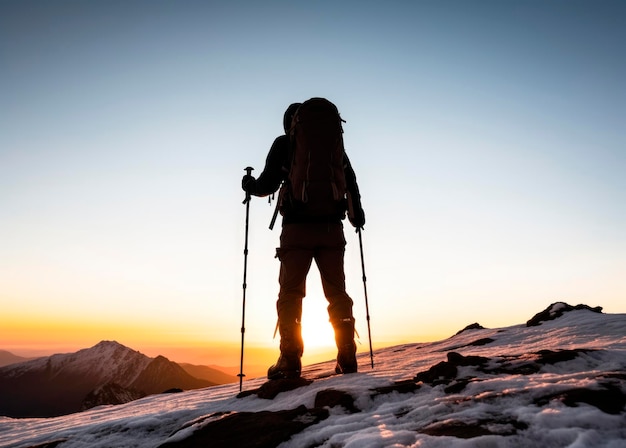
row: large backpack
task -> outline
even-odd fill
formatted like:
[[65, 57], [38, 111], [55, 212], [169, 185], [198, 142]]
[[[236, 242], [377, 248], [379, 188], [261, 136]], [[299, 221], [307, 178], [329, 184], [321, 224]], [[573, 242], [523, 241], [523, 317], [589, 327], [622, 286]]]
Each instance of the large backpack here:
[[280, 208], [284, 215], [287, 210], [298, 216], [316, 218], [342, 216], [345, 211], [346, 182], [344, 170], [344, 153], [342, 121], [336, 106], [325, 98], [313, 98], [304, 102], [295, 112], [289, 133], [290, 141], [289, 174], [285, 184], [287, 204]]

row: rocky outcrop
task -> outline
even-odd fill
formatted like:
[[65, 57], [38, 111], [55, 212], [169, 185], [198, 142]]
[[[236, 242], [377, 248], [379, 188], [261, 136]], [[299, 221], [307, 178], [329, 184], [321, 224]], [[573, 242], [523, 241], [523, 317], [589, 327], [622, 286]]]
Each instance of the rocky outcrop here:
[[534, 316], [526, 323], [526, 327], [537, 326], [544, 322], [556, 319], [562, 316], [564, 313], [575, 310], [587, 310], [598, 313], [602, 313], [602, 306], [591, 307], [587, 305], [581, 304], [573, 306], [563, 302], [555, 302], [547, 308]]

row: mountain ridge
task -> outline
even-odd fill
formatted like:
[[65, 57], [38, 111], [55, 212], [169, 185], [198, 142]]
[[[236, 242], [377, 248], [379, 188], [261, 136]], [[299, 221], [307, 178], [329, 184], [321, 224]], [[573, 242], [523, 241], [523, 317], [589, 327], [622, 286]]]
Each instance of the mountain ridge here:
[[84, 410], [90, 407], [106, 404], [121, 404], [148, 395], [175, 389], [184, 390], [214, 386], [219, 383], [192, 376], [182, 367], [162, 356], [151, 358], [116, 341], [103, 340], [92, 347], [65, 354], [57, 354], [0, 367], [0, 396], [4, 397], [0, 403], [0, 414], [12, 417], [47, 417], [63, 415]]

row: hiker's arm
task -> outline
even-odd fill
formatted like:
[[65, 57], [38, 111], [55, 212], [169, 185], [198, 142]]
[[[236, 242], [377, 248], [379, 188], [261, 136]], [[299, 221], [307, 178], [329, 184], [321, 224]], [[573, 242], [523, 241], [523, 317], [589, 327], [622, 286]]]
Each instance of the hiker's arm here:
[[346, 181], [346, 186], [348, 191], [351, 195], [360, 199], [360, 195], [355, 173], [352, 167], [348, 156], [344, 152], [344, 158], [345, 166], [344, 170]]
[[272, 194], [279, 188], [280, 184], [284, 177], [283, 166], [285, 162], [288, 148], [288, 139], [284, 136], [280, 136], [274, 141], [266, 159], [266, 163], [263, 171], [258, 178], [248, 183], [244, 189], [253, 195], [262, 197]]
[[364, 211], [361, 204], [361, 198], [355, 174], [348, 157], [344, 152], [344, 158], [346, 165], [344, 169], [348, 199], [348, 219], [355, 228], [362, 228], [365, 223], [365, 218]]

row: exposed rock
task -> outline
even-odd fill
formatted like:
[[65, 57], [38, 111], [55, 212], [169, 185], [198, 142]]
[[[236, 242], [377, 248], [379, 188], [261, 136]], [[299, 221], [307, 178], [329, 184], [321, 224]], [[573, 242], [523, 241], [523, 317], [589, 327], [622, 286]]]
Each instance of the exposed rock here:
[[462, 392], [468, 384], [472, 381], [476, 379], [476, 377], [467, 377], [465, 378], [458, 378], [450, 383], [450, 385], [444, 388], [444, 392], [448, 394], [454, 394]]
[[462, 348], [468, 347], [481, 346], [486, 345], [490, 343], [495, 342], [495, 340], [491, 338], [481, 338], [466, 344], [451, 346], [453, 347], [447, 347], [441, 350], [446, 352], [458, 350]]
[[223, 448], [241, 447], [254, 448], [273, 448], [286, 441], [309, 426], [316, 424], [329, 417], [328, 409], [308, 409], [304, 406], [291, 410], [250, 412], [237, 412], [226, 414], [211, 415], [216, 419], [205, 424], [191, 435], [183, 440], [163, 443], [159, 448], [173, 447], [178, 448], [196, 448], [200, 447]]
[[456, 335], [458, 335], [466, 331], [470, 330], [485, 329], [485, 328], [478, 323], [474, 323], [467, 326], [461, 330], [456, 333]]
[[556, 319], [562, 316], [566, 312], [577, 310], [587, 310], [598, 313], [602, 313], [602, 307], [598, 306], [592, 308], [587, 305], [581, 304], [573, 306], [563, 302], [555, 302], [541, 312], [537, 314], [527, 321], [526, 325], [527, 327], [540, 325], [543, 322]]
[[456, 378], [458, 371], [455, 365], [445, 361], [443, 361], [431, 367], [426, 371], [418, 373], [414, 378], [414, 381], [419, 382], [423, 382], [435, 386], [441, 384], [449, 384], [452, 379]]
[[67, 441], [69, 439], [63, 438], [65, 439], [60, 439], [35, 445], [30, 446], [25, 448], [54, 448], [58, 446], [58, 445]]
[[346, 392], [333, 389], [326, 389], [318, 392], [315, 398], [314, 407], [317, 408], [323, 408], [325, 407], [332, 408], [336, 406], [340, 406], [350, 413], [356, 413], [362, 411], [354, 406], [354, 397]]
[[161, 393], [163, 394], [181, 393], [182, 393], [184, 389], [176, 388], [172, 388], [167, 390], [166, 390]]
[[469, 346], [481, 346], [486, 345], [495, 341], [494, 339], [490, 338], [481, 338], [470, 343]]
[[449, 384], [452, 380], [456, 378], [458, 371], [457, 367], [464, 366], [482, 366], [488, 362], [489, 358], [478, 356], [464, 356], [455, 352], [449, 352], [447, 355], [448, 360], [439, 363], [433, 366], [427, 371], [418, 373], [414, 378], [415, 381], [421, 381], [432, 385], [445, 384]]
[[575, 407], [580, 403], [585, 403], [594, 406], [606, 413], [616, 415], [621, 413], [624, 409], [626, 405], [626, 395], [621, 388], [613, 384], [607, 383], [601, 385], [602, 389], [580, 388], [576, 388], [548, 395], [535, 400], [535, 404], [542, 406], [555, 399], [570, 407]]
[[444, 390], [449, 393], [458, 393], [475, 377], [457, 378], [458, 367], [475, 366], [477, 372], [489, 374], [502, 374], [527, 375], [539, 372], [544, 365], [573, 360], [581, 354], [593, 351], [586, 349], [574, 349], [572, 350], [542, 350], [538, 352], [529, 354], [488, 358], [480, 356], [464, 356], [456, 352], [447, 352], [447, 361], [443, 361], [433, 366], [426, 371], [420, 372], [414, 377], [414, 381], [420, 381], [434, 386], [442, 384], [450, 386]]
[[447, 354], [448, 362], [456, 366], [481, 366], [485, 364], [489, 361], [489, 358], [484, 357], [480, 356], [464, 356], [455, 352], [451, 352]]
[[81, 410], [85, 410], [102, 405], [114, 405], [126, 403], [146, 396], [145, 392], [130, 388], [123, 387], [116, 383], [108, 383], [87, 394], [82, 403]]
[[502, 418], [500, 419], [486, 419], [469, 422], [456, 420], [448, 420], [441, 422], [435, 422], [421, 429], [419, 432], [433, 436], [447, 436], [466, 439], [488, 435], [497, 435], [508, 436], [516, 434], [520, 430], [528, 429], [525, 423], [509, 418]]
[[266, 382], [258, 388], [252, 390], [240, 392], [237, 396], [237, 398], [242, 398], [251, 395], [256, 395], [260, 398], [269, 399], [275, 398], [279, 393], [288, 391], [311, 384], [314, 381], [300, 377], [299, 378], [287, 379], [270, 380]]
[[544, 365], [552, 365], [561, 362], [570, 361], [576, 359], [580, 354], [591, 352], [594, 350], [584, 349], [564, 350], [543, 350], [525, 355], [509, 356], [505, 356], [494, 361], [494, 366], [487, 369], [481, 369], [484, 373], [501, 374], [514, 374], [529, 375], [539, 372]]
[[403, 381], [398, 381], [393, 384], [388, 386], [384, 386], [373, 389], [372, 397], [379, 395], [392, 393], [393, 392], [397, 392], [401, 394], [408, 393], [412, 393], [418, 390], [421, 387], [413, 380], [405, 380]]
[[584, 349], [575, 349], [571, 350], [567, 349], [553, 351], [551, 350], [541, 350], [535, 353], [538, 355], [536, 362], [543, 365], [550, 364], [555, 364], [561, 362], [569, 361], [577, 358], [581, 353], [586, 353], [591, 352], [594, 350]]

